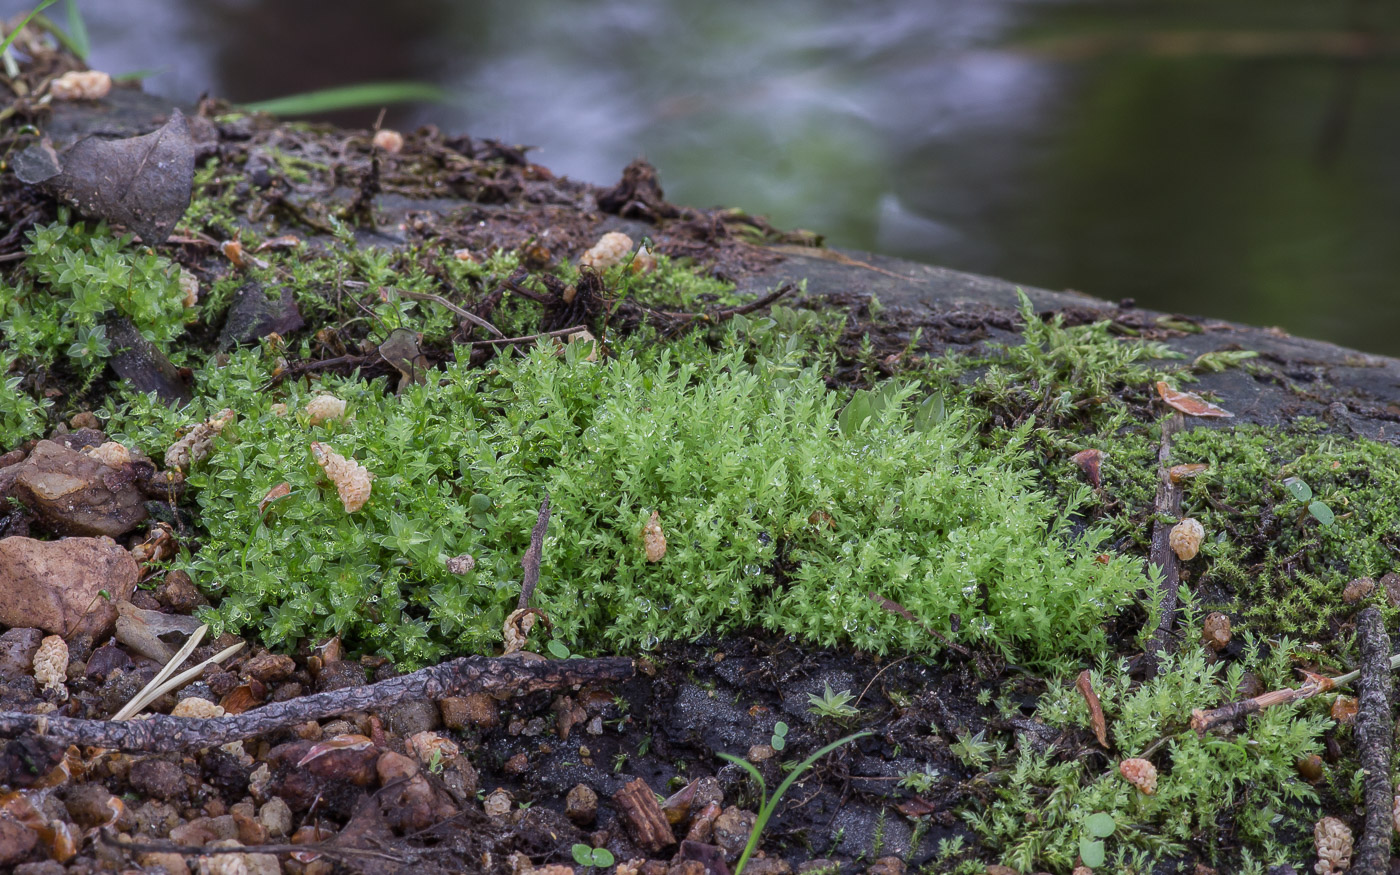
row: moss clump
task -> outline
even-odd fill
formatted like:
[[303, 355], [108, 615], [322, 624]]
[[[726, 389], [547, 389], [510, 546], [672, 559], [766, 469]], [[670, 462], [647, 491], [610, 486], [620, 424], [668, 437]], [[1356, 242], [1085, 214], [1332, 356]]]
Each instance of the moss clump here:
[[[107, 338], [106, 320], [115, 315], [127, 318], [146, 339], [170, 351], [176, 362], [184, 359], [169, 346], [183, 333], [191, 311], [186, 306], [178, 267], [162, 256], [134, 251], [127, 245], [129, 238], [111, 235], [104, 223], [90, 229], [82, 224], [68, 225], [64, 214], [59, 221], [30, 231], [23, 267], [7, 280], [0, 279], [0, 342], [6, 351], [0, 378], [13, 368], [28, 373], [44, 373], [55, 368], [75, 378], [80, 392], [87, 389], [114, 351]], [[12, 397], [1, 403], [0, 445], [17, 443], [42, 428], [38, 402]]]
[[[1209, 475], [1191, 481], [1184, 494], [1183, 513], [1202, 519], [1209, 537], [1202, 551], [1211, 563], [1203, 582], [1220, 582], [1232, 588], [1245, 615], [1270, 632], [1317, 635], [1342, 612], [1356, 609], [1343, 603], [1342, 593], [1348, 581], [1359, 576], [1379, 576], [1395, 568], [1400, 546], [1400, 449], [1365, 439], [1326, 434], [1318, 423], [1304, 422], [1289, 431], [1247, 425], [1228, 431], [1199, 428], [1179, 437], [1173, 447], [1173, 461], [1210, 463]], [[1331, 525], [1323, 525], [1283, 484], [1290, 476], [1303, 479], [1336, 516]], [[1391, 610], [1379, 587], [1372, 597], [1387, 611]]]
[[[1297, 858], [1295, 849], [1283, 850], [1281, 837], [1301, 834], [1310, 838], [1312, 820], [1305, 804], [1317, 801], [1317, 793], [1296, 774], [1296, 761], [1321, 750], [1323, 733], [1331, 724], [1320, 701], [1272, 708], [1248, 717], [1238, 732], [1198, 734], [1188, 728], [1192, 708], [1210, 708], [1238, 698], [1245, 668], [1257, 672], [1269, 689], [1290, 684], [1290, 642], [1285, 639], [1271, 649], [1249, 646], [1243, 659], [1226, 667], [1208, 662], [1199, 643], [1165, 661], [1154, 680], [1134, 685], [1125, 661], [1107, 662], [1092, 674], [1092, 685], [1100, 697], [1116, 754], [1109, 763], [1056, 749], [1040, 750], [1024, 744], [990, 806], [963, 815], [1006, 864], [1020, 871], [1070, 871], [1081, 851], [1080, 840], [1093, 840], [1085, 824], [1090, 815], [1109, 814], [1116, 828], [1104, 840], [1111, 871], [1149, 872], [1164, 858], [1179, 856], [1189, 846], [1222, 870], [1239, 871], [1252, 860], [1283, 862]], [[1038, 706], [1037, 717], [1053, 727], [1089, 729], [1089, 710], [1072, 682], [1054, 684]], [[1150, 757], [1158, 773], [1156, 793], [1146, 796], [1119, 774], [1118, 761], [1132, 757]]]
[[[536, 601], [554, 620], [557, 633], [580, 649], [648, 646], [660, 639], [692, 638], [757, 624], [824, 644], [849, 643], [868, 650], [935, 650], [937, 641], [868, 598], [871, 591], [899, 602], [931, 626], [962, 642], [976, 642], [1027, 662], [1055, 661], [1102, 644], [1101, 623], [1145, 584], [1134, 559], [1096, 557], [1101, 529], [1071, 536], [1065, 509], [1038, 494], [1018, 440], [989, 451], [970, 441], [961, 411], [916, 429], [910, 388], [890, 390], [890, 403], [848, 435], [835, 425], [841, 400], [816, 374], [737, 346], [717, 353], [695, 340], [665, 351], [624, 349], [618, 359], [587, 363], [578, 344], [561, 354], [544, 345], [489, 372], [450, 365], [436, 383], [386, 397], [380, 384], [327, 383], [349, 400], [352, 419], [310, 427], [304, 415], [274, 416], [261, 360], [251, 353], [201, 375], [201, 399], [186, 421], [228, 405], [240, 414], [207, 464], [190, 478], [210, 538], [188, 567], [223, 598], [211, 618], [227, 628], [259, 628], [269, 643], [286, 645], [302, 637], [339, 634], [407, 664], [493, 647], [519, 587], [519, 562], [540, 498], [550, 493], [554, 516]], [[370, 504], [347, 516], [310, 459], [309, 441], [318, 440], [366, 465], [377, 476]], [[148, 404], [137, 418], [149, 424], [139, 437], [151, 452], [162, 451], [175, 416]], [[647, 562], [640, 532], [655, 510], [670, 546], [661, 562]], [[447, 559], [462, 552], [475, 556], [475, 570], [461, 577], [447, 571]], [[293, 494], [262, 512], [257, 505], [272, 487], [285, 480]], [[307, 397], [293, 388], [283, 400], [295, 411]]]

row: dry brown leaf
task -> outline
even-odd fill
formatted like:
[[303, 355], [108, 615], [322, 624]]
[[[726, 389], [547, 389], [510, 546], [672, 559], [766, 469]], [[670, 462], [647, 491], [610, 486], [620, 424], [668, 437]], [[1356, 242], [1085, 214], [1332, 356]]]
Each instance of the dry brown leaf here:
[[1092, 727], [1096, 737], [1101, 746], [1107, 749], [1109, 745], [1106, 734], [1106, 719], [1099, 699], [1092, 687], [1090, 670], [1086, 669], [1080, 673], [1076, 681], [1076, 687], [1084, 697], [1090, 712]]
[[1159, 381], [1155, 384], [1159, 395], [1167, 405], [1187, 415], [1199, 417], [1229, 418], [1235, 415], [1193, 393], [1179, 391], [1168, 386], [1165, 382]]
[[1204, 463], [1193, 463], [1172, 466], [1168, 471], [1170, 482], [1174, 484], [1179, 484], [1186, 480], [1194, 478], [1209, 469], [1209, 465]]

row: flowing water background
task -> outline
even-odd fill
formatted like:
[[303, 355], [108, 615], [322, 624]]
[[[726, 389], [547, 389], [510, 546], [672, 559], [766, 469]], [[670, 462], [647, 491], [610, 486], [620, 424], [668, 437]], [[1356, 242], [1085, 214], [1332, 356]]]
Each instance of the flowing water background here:
[[[191, 102], [204, 91], [244, 102], [367, 80], [410, 79], [437, 83], [450, 93], [446, 103], [391, 108], [386, 123], [404, 128], [431, 122], [445, 130], [536, 145], [536, 161], [580, 179], [610, 184], [629, 160], [643, 155], [658, 168], [669, 199], [690, 205], [733, 205], [824, 233], [832, 245], [878, 251], [1051, 288], [1071, 288], [1160, 309], [1273, 325], [1371, 351], [1400, 355], [1400, 4], [1358, 0], [886, 0], [882, 2], [695, 0], [496, 0], [492, 2], [364, 0], [85, 0], [93, 66], [115, 73], [148, 70], [147, 89]], [[341, 112], [334, 121], [368, 127], [376, 111]], [[0, 14], [13, 15], [27, 4], [0, 0]]]

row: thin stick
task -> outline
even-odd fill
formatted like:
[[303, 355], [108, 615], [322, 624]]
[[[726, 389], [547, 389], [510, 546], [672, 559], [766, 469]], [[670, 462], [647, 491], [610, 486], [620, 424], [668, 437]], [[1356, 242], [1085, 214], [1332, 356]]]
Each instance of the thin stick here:
[[1389, 871], [1394, 825], [1394, 791], [1390, 782], [1390, 767], [1393, 743], [1392, 680], [1388, 666], [1390, 643], [1378, 608], [1370, 605], [1357, 616], [1357, 629], [1361, 652], [1360, 679], [1358, 686], [1359, 707], [1355, 722], [1356, 740], [1362, 772], [1365, 806], [1365, 829], [1357, 845], [1353, 871], [1359, 875], [1384, 875]]
[[[1156, 675], [1162, 651], [1167, 651], [1176, 613], [1180, 577], [1177, 557], [1170, 545], [1170, 525], [1159, 519], [1154, 522], [1149, 559], [1150, 565], [1160, 570], [1161, 582], [1157, 595], [1158, 626], [1152, 631], [1144, 650], [1143, 665], [1148, 679]], [[1181, 413], [1176, 413], [1162, 422], [1158, 458], [1158, 486], [1154, 502], [1154, 512], [1159, 516], [1180, 517], [1183, 486], [1172, 481], [1168, 472], [1172, 438], [1174, 434], [1185, 427], [1185, 419]]]
[[561, 336], [586, 330], [586, 326], [575, 326], [548, 332], [509, 338], [491, 339], [469, 342], [468, 346], [487, 344], [510, 344], [538, 340], [543, 338]]
[[546, 492], [538, 514], [537, 521], [532, 530], [529, 547], [522, 559], [523, 574], [521, 591], [516, 610], [522, 610], [528, 607], [539, 578], [543, 544], [551, 513], [549, 496]]
[[430, 301], [438, 304], [461, 316], [476, 325], [485, 329], [499, 338], [504, 338], [504, 334], [490, 322], [436, 294], [395, 289], [400, 296], [412, 299]]
[[[1349, 683], [1360, 676], [1360, 669], [1333, 678], [1325, 677], [1304, 670], [1305, 682], [1300, 687], [1271, 691], [1249, 699], [1230, 703], [1215, 709], [1207, 710], [1197, 709], [1192, 712], [1191, 728], [1200, 734], [1215, 727], [1266, 708], [1310, 698]], [[1400, 667], [1400, 654], [1389, 658], [1388, 667], [1391, 672]]]
[[156, 715], [141, 721], [97, 721], [0, 711], [0, 738], [30, 734], [46, 736], [62, 743], [129, 751], [168, 752], [210, 748], [306, 722], [349, 712], [380, 709], [410, 699], [439, 699], [464, 692], [521, 694], [630, 679], [635, 671], [632, 659], [615, 658], [528, 661], [517, 658], [466, 657], [366, 686], [335, 690], [262, 706], [241, 714], [203, 720]]

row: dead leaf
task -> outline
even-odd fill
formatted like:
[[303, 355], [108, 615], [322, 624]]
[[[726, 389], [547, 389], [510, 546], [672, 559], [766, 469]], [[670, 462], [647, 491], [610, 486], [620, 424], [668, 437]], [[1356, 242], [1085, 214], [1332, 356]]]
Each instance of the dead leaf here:
[[291, 488], [289, 482], [281, 482], [269, 490], [258, 505], [259, 513], [263, 514], [269, 505], [278, 500], [291, 494]]
[[1106, 749], [1109, 747], [1106, 732], [1106, 721], [1100, 700], [1092, 687], [1091, 672], [1086, 669], [1080, 673], [1076, 681], [1076, 687], [1085, 699], [1090, 712], [1092, 728], [1100, 745]]
[[1193, 393], [1183, 392], [1171, 388], [1164, 382], [1160, 381], [1156, 383], [1156, 388], [1163, 401], [1169, 406], [1187, 415], [1201, 417], [1229, 418], [1235, 415]]
[[297, 768], [303, 767], [314, 760], [331, 752], [341, 750], [361, 750], [373, 746], [372, 740], [366, 736], [355, 734], [342, 734], [313, 745], [297, 763]]
[[104, 139], [93, 135], [78, 142], [59, 157], [63, 172], [45, 180], [44, 185], [57, 197], [73, 204], [82, 214], [124, 225], [140, 236], [143, 242], [152, 245], [165, 242], [190, 203], [196, 150], [184, 115], [176, 108], [168, 122], [158, 130], [142, 136], [120, 139]]
[[429, 362], [421, 352], [416, 333], [408, 329], [401, 328], [393, 330], [386, 340], [378, 346], [378, 352], [385, 361], [397, 369], [403, 375], [400, 384], [401, 388], [410, 382], [421, 383], [425, 381]]
[[1188, 479], [1192, 479], [1209, 469], [1209, 465], [1202, 463], [1187, 464], [1175, 465], [1168, 469], [1168, 475], [1171, 483], [1175, 484], [1179, 484]]
[[1086, 449], [1073, 455], [1072, 459], [1082, 470], [1093, 487], [1097, 490], [1101, 485], [1101, 463], [1104, 455], [1099, 449]]

